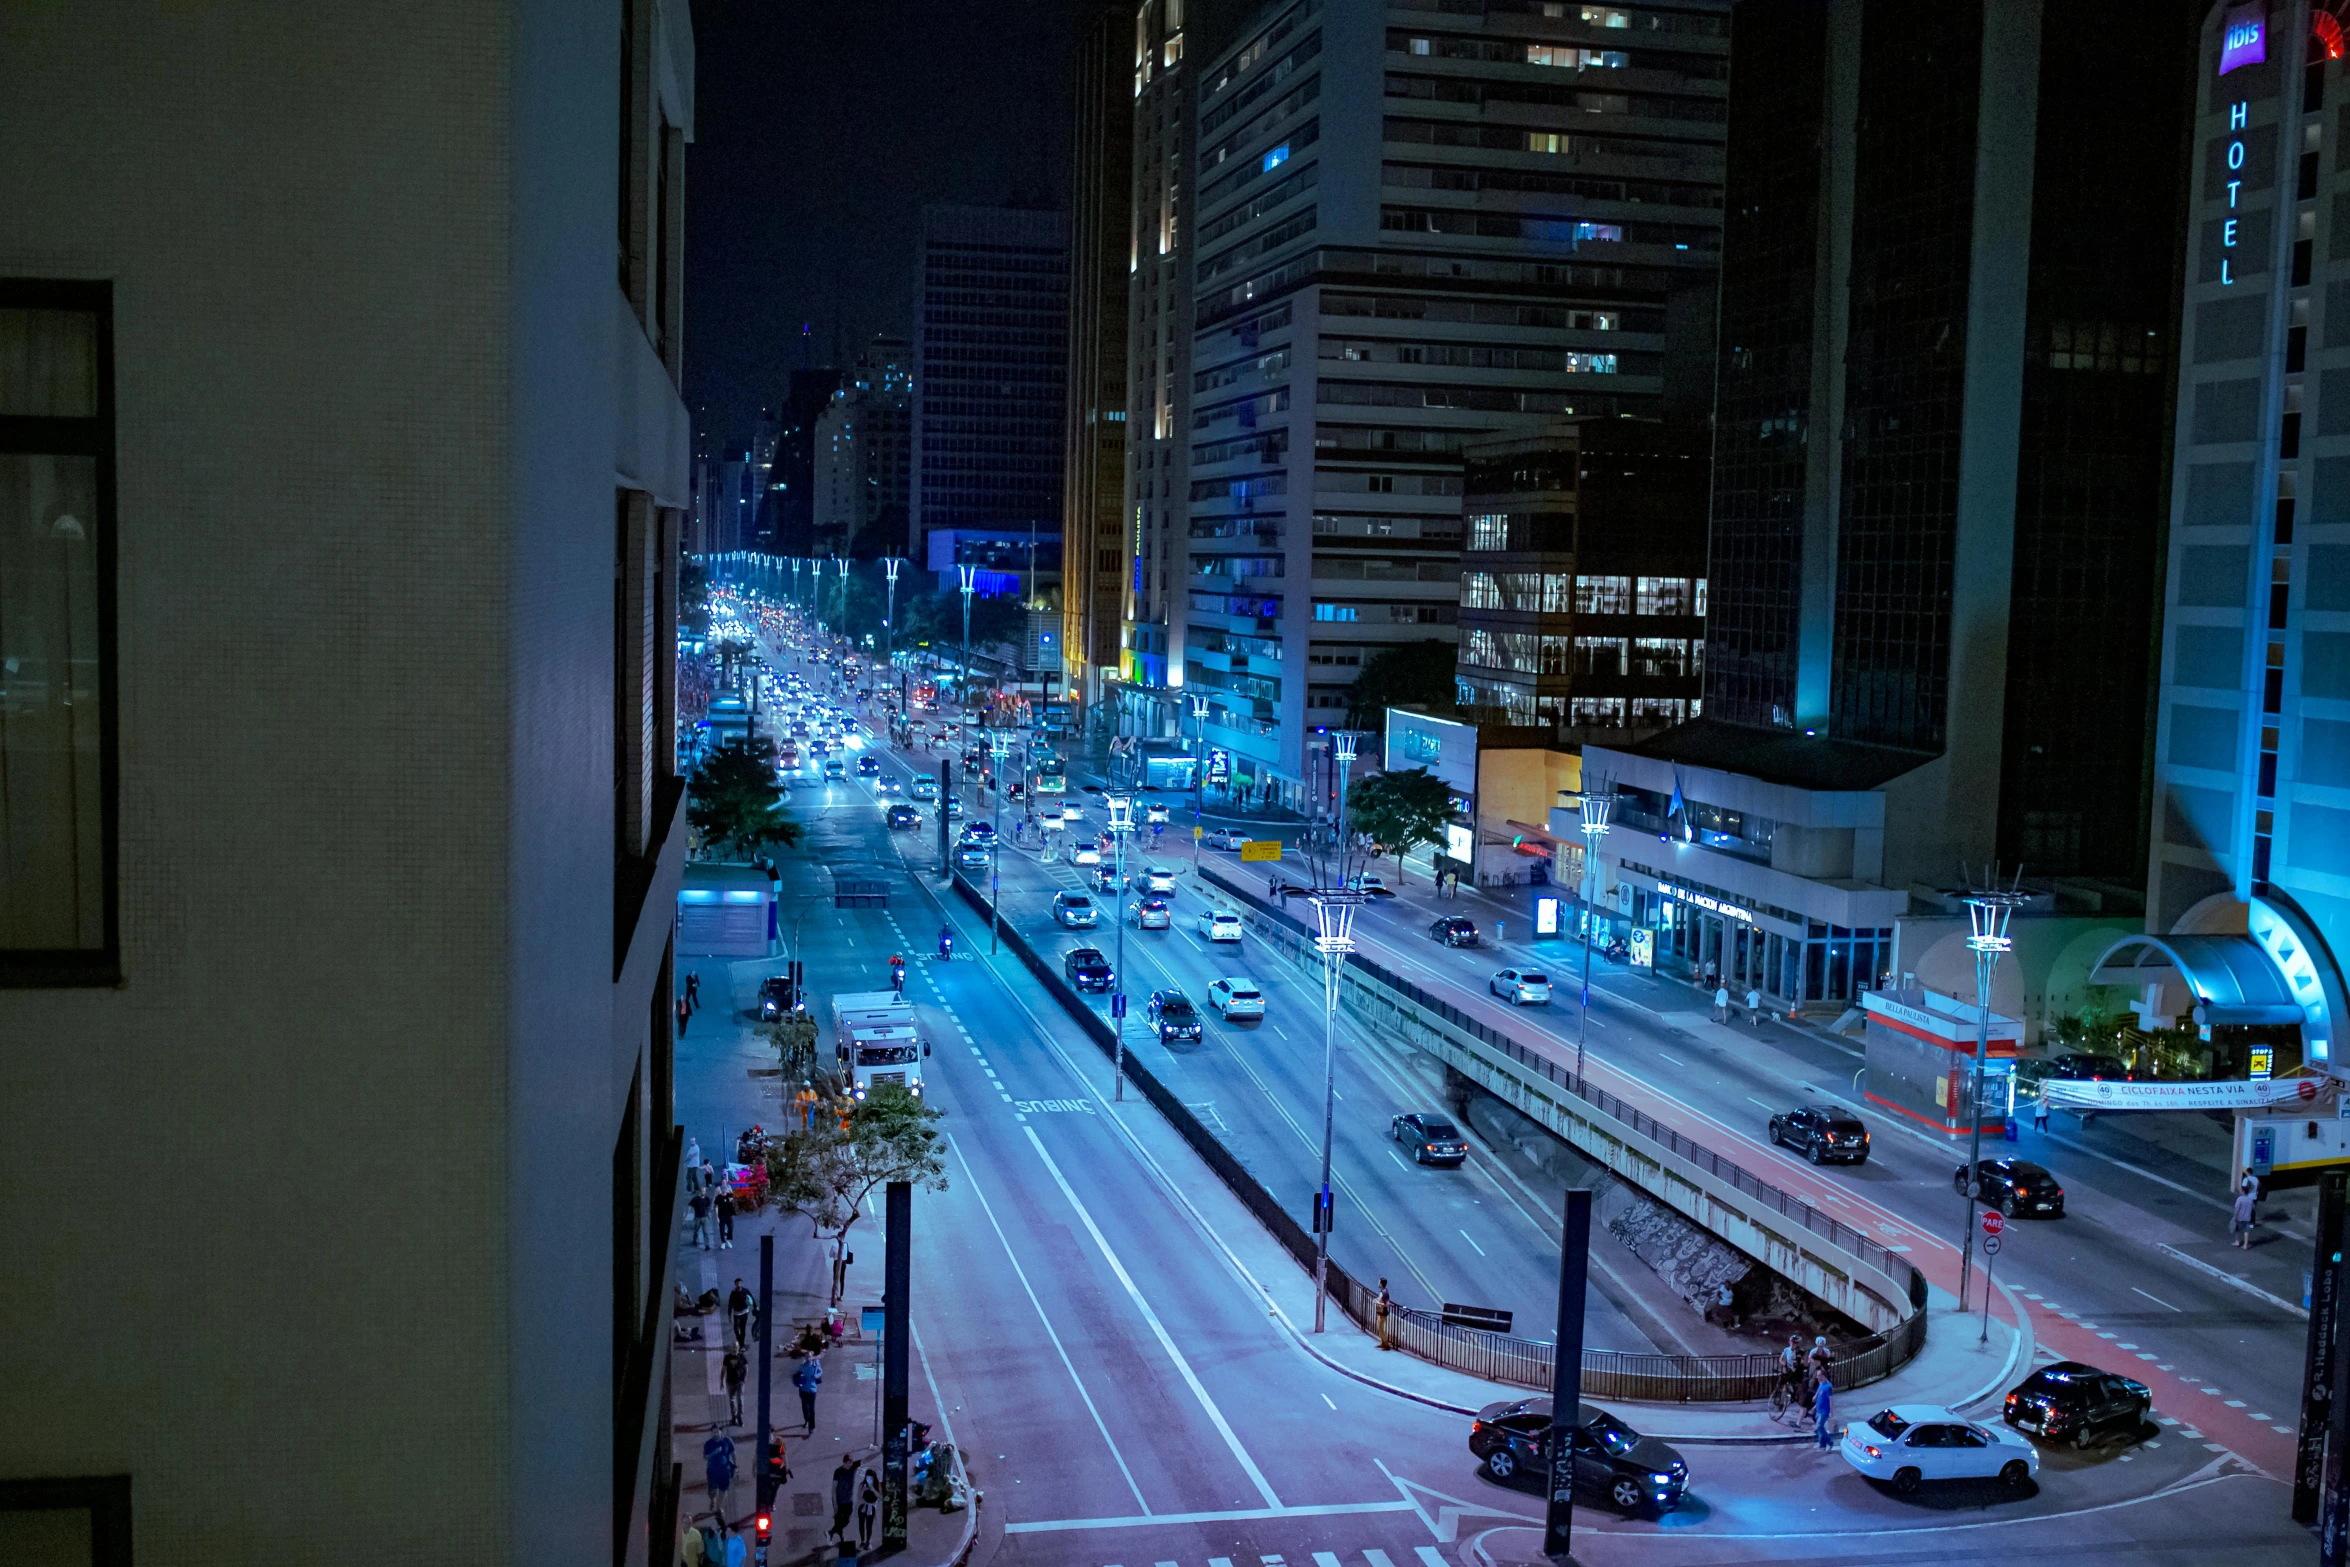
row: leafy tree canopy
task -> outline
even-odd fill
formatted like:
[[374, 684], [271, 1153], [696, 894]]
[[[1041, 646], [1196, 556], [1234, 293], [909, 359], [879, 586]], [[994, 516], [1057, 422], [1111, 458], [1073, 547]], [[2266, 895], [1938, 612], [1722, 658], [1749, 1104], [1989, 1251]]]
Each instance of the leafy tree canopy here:
[[923, 1190], [944, 1190], [947, 1184], [943, 1138], [935, 1127], [941, 1113], [901, 1086], [880, 1083], [841, 1120], [820, 1114], [815, 1127], [791, 1132], [767, 1147], [769, 1197], [781, 1210], [807, 1217], [817, 1238], [832, 1241], [836, 1254], [863, 1212], [868, 1196], [891, 1182], [906, 1181]]
[[801, 828], [782, 808], [783, 791], [777, 780], [774, 743], [762, 738], [748, 741], [733, 739], [708, 754], [689, 782], [688, 818], [707, 845], [721, 846], [745, 858], [771, 845], [789, 848], [798, 842]]
[[1399, 882], [1402, 878], [1404, 857], [1419, 844], [1441, 845], [1452, 812], [1449, 786], [1423, 768], [1376, 773], [1350, 785], [1348, 801], [1350, 824], [1356, 832], [1382, 846], [1396, 858]]

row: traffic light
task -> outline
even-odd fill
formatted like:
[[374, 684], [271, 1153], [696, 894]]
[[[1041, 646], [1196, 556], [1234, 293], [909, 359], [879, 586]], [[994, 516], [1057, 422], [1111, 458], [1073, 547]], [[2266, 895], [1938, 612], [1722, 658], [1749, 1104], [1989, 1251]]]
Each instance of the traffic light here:
[[768, 1510], [761, 1510], [755, 1516], [755, 1545], [763, 1551], [769, 1545], [771, 1536], [772, 1516]]

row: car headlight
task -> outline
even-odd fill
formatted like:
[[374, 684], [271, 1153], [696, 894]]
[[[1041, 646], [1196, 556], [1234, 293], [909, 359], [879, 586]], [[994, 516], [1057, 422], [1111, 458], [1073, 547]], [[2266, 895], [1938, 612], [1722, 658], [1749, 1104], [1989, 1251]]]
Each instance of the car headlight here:
[[1650, 1478], [1653, 1483], [1661, 1486], [1673, 1484], [1675, 1477], [1669, 1473], [1651, 1473]]

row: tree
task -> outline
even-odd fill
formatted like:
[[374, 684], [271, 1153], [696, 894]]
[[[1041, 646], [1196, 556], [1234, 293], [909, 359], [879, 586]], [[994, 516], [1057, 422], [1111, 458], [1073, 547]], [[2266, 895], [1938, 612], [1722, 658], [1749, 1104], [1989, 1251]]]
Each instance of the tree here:
[[1452, 816], [1451, 789], [1423, 768], [1377, 773], [1351, 785], [1348, 803], [1351, 828], [1395, 855], [1399, 885], [1402, 880], [1405, 855], [1419, 844], [1437, 845], [1445, 842], [1445, 829]]
[[760, 1032], [777, 1051], [782, 1081], [788, 1094], [791, 1083], [811, 1081], [815, 1075], [818, 1027], [813, 1017], [802, 1008], [786, 1012], [777, 1022], [759, 1024]]
[[707, 756], [689, 782], [688, 818], [707, 844], [724, 845], [745, 858], [772, 844], [788, 848], [797, 843], [801, 828], [781, 808], [783, 792], [777, 780], [774, 745], [765, 739], [729, 741]]
[[700, 560], [690, 555], [681, 556], [678, 578], [676, 613], [679, 630], [696, 635], [706, 634], [709, 623], [708, 607], [709, 583], [707, 571]]
[[[885, 1185], [903, 1180], [925, 1190], [940, 1191], [947, 1187], [943, 1138], [934, 1125], [942, 1115], [900, 1085], [880, 1084], [848, 1112], [845, 1126], [836, 1118], [820, 1116], [816, 1127], [787, 1133], [780, 1143], [770, 1141], [766, 1154], [770, 1197], [784, 1213], [798, 1213], [810, 1221], [816, 1238], [829, 1242], [836, 1262], [844, 1254], [846, 1238], [862, 1214], [868, 1196]], [[836, 1265], [832, 1303], [839, 1303], [842, 1272]]]
[[1350, 728], [1382, 729], [1385, 709], [1392, 706], [1425, 708], [1439, 714], [1449, 713], [1456, 703], [1456, 651], [1452, 645], [1433, 639], [1386, 647], [1367, 657], [1350, 692]]

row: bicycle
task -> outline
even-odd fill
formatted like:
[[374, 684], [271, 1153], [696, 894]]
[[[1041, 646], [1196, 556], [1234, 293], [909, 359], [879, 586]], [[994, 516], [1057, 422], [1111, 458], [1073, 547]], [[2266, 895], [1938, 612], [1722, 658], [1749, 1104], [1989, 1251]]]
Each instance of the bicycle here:
[[1771, 1418], [1781, 1421], [1791, 1407], [1800, 1415], [1805, 1406], [1802, 1385], [1802, 1372], [1794, 1369], [1782, 1369], [1773, 1387], [1770, 1397]]

